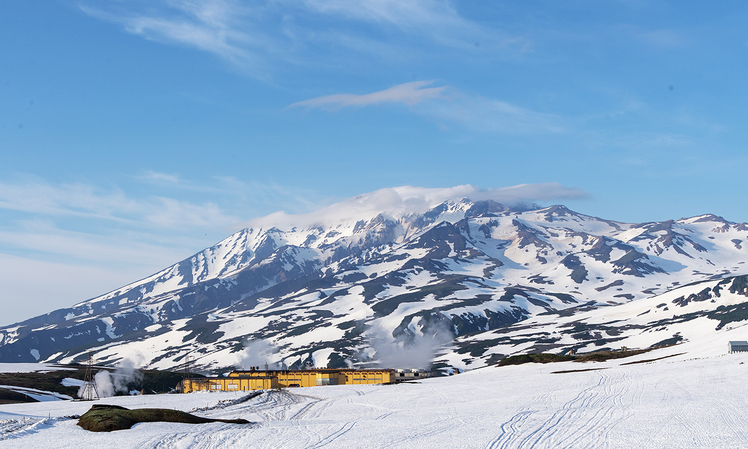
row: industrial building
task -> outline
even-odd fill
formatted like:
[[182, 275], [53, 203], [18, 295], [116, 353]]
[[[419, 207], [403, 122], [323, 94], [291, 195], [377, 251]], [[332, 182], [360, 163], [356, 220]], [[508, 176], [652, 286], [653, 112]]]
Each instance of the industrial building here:
[[337, 385], [387, 384], [396, 382], [395, 370], [385, 369], [356, 370], [352, 369], [310, 369], [308, 370], [267, 370], [235, 371], [224, 377], [196, 378], [185, 378], [181, 384], [181, 391], [187, 393], [197, 391], [243, 391], [267, 389]]
[[204, 378], [190, 378], [184, 379], [181, 383], [181, 391], [187, 393], [198, 391], [243, 391], [278, 388], [278, 378], [267, 376], [261, 377], [226, 377]]

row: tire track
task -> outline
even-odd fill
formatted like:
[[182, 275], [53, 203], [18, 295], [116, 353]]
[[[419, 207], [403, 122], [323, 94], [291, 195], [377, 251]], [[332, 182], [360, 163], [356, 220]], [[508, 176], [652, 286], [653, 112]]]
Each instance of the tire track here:
[[295, 413], [288, 419], [292, 420], [297, 420], [302, 418], [306, 416], [309, 412], [316, 404], [320, 402], [320, 400], [315, 401], [311, 402], [303, 407]]
[[487, 447], [489, 449], [502, 449], [516, 446], [515, 443], [519, 436], [519, 430], [522, 425], [533, 413], [532, 411], [524, 411], [515, 415], [508, 421], [501, 425], [501, 429], [502, 433], [492, 441], [491, 441]]
[[306, 405], [288, 419], [294, 420], [305, 419], [315, 419], [321, 416], [322, 413], [335, 402], [328, 399], [317, 399], [312, 402]]
[[629, 390], [625, 381], [614, 381], [609, 373], [602, 371], [597, 371], [599, 377], [597, 383], [582, 390], [571, 400], [567, 402], [548, 419], [542, 423], [533, 431], [519, 442], [518, 447], [578, 447], [585, 441], [589, 441], [589, 435], [595, 433], [597, 438], [592, 439], [599, 444], [601, 436], [605, 434], [620, 421], [611, 419], [616, 411], [623, 411], [623, 396]]
[[[575, 416], [580, 414], [589, 416], [589, 412], [585, 413], [585, 409], [594, 408], [595, 412], [576, 430], [572, 429], [567, 425], [561, 433], [561, 438], [552, 443], [559, 446], [566, 447], [599, 447], [600, 442], [613, 426], [617, 425], [621, 421], [611, 419], [616, 410], [623, 411], [622, 398], [629, 388], [625, 373], [622, 380], [613, 382], [609, 373], [601, 373], [603, 383], [599, 384], [602, 388], [602, 393], [596, 390], [589, 393], [593, 394], [587, 403], [575, 411]], [[595, 434], [595, 438], [589, 439], [590, 434]], [[550, 435], [555, 436], [558, 432], [553, 431]], [[583, 444], [585, 440], [589, 444]]]
[[287, 415], [293, 406], [302, 402], [309, 398], [318, 399], [306, 396], [290, 393], [284, 390], [271, 390], [260, 396], [258, 400], [245, 405], [231, 407], [231, 410], [248, 412], [257, 414], [263, 421], [282, 421], [287, 420]]
[[399, 411], [392, 411], [378, 416], [373, 420], [381, 420], [385, 419], [390, 416], [394, 414], [401, 412]]
[[[521, 432], [521, 428], [537, 410], [532, 410], [529, 405], [522, 409], [501, 425], [501, 433], [490, 442], [486, 447], [490, 449], [517, 447], [516, 441], [522, 436]], [[529, 403], [538, 406], [541, 404], [548, 409], [552, 408], [555, 397], [555, 391], [551, 391], [534, 397]]]
[[[263, 421], [249, 425], [215, 424], [207, 424], [212, 427], [209, 431], [187, 432], [158, 437], [143, 444], [142, 447], [155, 449], [179, 447], [202, 448], [229, 447], [243, 447], [242, 440], [248, 437], [247, 430], [264, 428], [265, 441], [281, 440], [290, 431], [306, 434], [306, 442], [297, 435], [296, 442], [302, 447], [322, 447], [337, 439], [351, 429], [355, 423], [342, 427], [331, 434], [325, 433], [324, 438], [312, 430], [311, 426], [300, 424], [299, 419], [313, 419], [317, 417], [334, 402], [317, 397], [294, 393], [283, 390], [270, 390], [248, 402], [239, 403], [221, 409], [221, 413], [251, 413], [260, 417]], [[309, 401], [292, 414], [292, 411], [297, 405]]]
[[203, 428], [199, 431], [162, 435], [156, 436], [140, 445], [140, 449], [162, 449], [180, 447], [188, 447], [193, 449], [240, 446], [238, 443], [246, 435], [249, 430], [261, 427], [256, 424], [241, 425], [223, 424], [206, 424], [206, 426], [211, 426], [210, 430]]
[[356, 422], [346, 422], [341, 428], [323, 439], [319, 442], [312, 446], [308, 446], [311, 448], [318, 448], [326, 446], [332, 443], [342, 436], [349, 432], [356, 424]]

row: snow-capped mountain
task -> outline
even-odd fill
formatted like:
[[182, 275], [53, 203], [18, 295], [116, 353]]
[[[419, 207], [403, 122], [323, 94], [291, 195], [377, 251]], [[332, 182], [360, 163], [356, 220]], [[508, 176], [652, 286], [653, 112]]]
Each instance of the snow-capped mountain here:
[[[487, 332], [522, 328], [511, 323], [541, 323], [545, 316], [572, 316], [585, 309], [608, 310], [615, 304], [640, 304], [694, 282], [729, 279], [748, 273], [744, 263], [748, 248], [748, 225], [733, 223], [712, 215], [640, 224], [621, 223], [575, 213], [563, 206], [507, 206], [493, 200], [462, 197], [459, 189], [437, 196], [428, 190], [405, 187], [358, 196], [311, 214], [297, 215], [276, 214], [249, 222], [246, 227], [213, 246], [144, 279], [79, 304], [0, 329], [0, 362], [81, 360], [91, 351], [99, 362], [114, 364], [124, 358], [137, 357], [151, 368], [174, 368], [185, 362], [189, 353], [197, 367], [214, 368], [264, 361], [292, 366], [311, 361], [317, 366], [343, 366], [347, 364], [427, 365], [435, 354], [443, 364], [463, 368], [534, 346], [512, 340], [514, 345], [491, 349]], [[559, 337], [548, 347], [585, 346]]]

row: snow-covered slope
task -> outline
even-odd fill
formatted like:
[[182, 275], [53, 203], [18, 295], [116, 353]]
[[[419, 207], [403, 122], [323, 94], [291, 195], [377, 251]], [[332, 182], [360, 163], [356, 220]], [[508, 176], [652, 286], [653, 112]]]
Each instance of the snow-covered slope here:
[[[34, 447], [55, 449], [116, 447], [123, 448], [189, 447], [194, 448], [352, 448], [458, 447], [463, 448], [635, 448], [748, 448], [748, 434], [742, 424], [748, 420], [748, 408], [743, 394], [748, 353], [725, 355], [721, 340], [698, 343], [687, 343], [625, 359], [585, 363], [572, 362], [484, 368], [449, 377], [427, 379], [414, 383], [391, 385], [329, 386], [267, 392], [244, 403], [234, 403], [242, 393], [203, 393], [106, 398], [106, 403], [132, 408], [168, 408], [194, 412], [205, 417], [229, 419], [242, 418], [253, 422], [249, 425], [211, 424], [141, 423], [128, 430], [94, 433], [83, 430], [70, 415], [81, 415], [91, 407], [91, 402], [62, 401], [28, 404], [0, 405], [0, 448]], [[629, 364], [625, 363], [665, 357], [655, 362]]]
[[642, 348], [671, 345], [684, 342], [701, 343], [718, 339], [724, 350], [730, 338], [742, 340], [748, 338], [748, 278], [744, 275], [717, 281], [704, 281], [681, 287], [663, 294], [614, 306], [598, 306], [590, 303], [561, 311], [539, 314], [516, 325], [490, 331], [457, 337], [450, 349], [440, 356], [443, 363], [465, 369], [491, 364], [509, 355], [521, 353], [546, 352], [560, 353], [573, 349], [579, 352], [588, 352], [607, 349]]
[[[299, 216], [276, 214], [247, 223], [247, 227], [207, 249], [149, 277], [80, 304], [0, 329], [0, 361], [80, 361], [91, 350], [99, 363], [117, 364], [123, 358], [139, 359], [146, 367], [173, 368], [185, 363], [188, 354], [195, 365], [206, 369], [267, 362], [298, 366], [309, 361], [318, 366], [369, 365], [373, 364], [427, 366], [435, 354], [441, 361], [457, 367], [486, 363], [495, 354], [510, 354], [522, 346], [444, 353], [463, 349], [452, 346], [483, 338], [477, 336], [524, 320], [617, 304], [635, 304], [693, 282], [724, 279], [748, 273], [744, 263], [748, 249], [748, 226], [710, 215], [656, 223], [626, 224], [583, 215], [563, 207], [510, 207], [491, 200], [429, 194], [427, 189], [403, 188], [378, 191], [347, 200], [314, 213]], [[553, 347], [573, 346], [571, 342], [558, 340]], [[247, 346], [253, 339], [264, 343]]]

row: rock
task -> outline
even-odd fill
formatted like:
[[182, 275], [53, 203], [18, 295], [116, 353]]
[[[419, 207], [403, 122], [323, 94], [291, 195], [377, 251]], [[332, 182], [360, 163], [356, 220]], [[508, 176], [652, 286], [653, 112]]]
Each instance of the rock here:
[[228, 420], [204, 418], [180, 411], [168, 409], [128, 409], [124, 407], [113, 405], [97, 404], [92, 406], [90, 410], [80, 417], [78, 425], [87, 430], [95, 432], [107, 432], [117, 430], [130, 429], [133, 425], [143, 422], [172, 422], [194, 424], [217, 422], [240, 424], [249, 424], [249, 421], [242, 419]]

